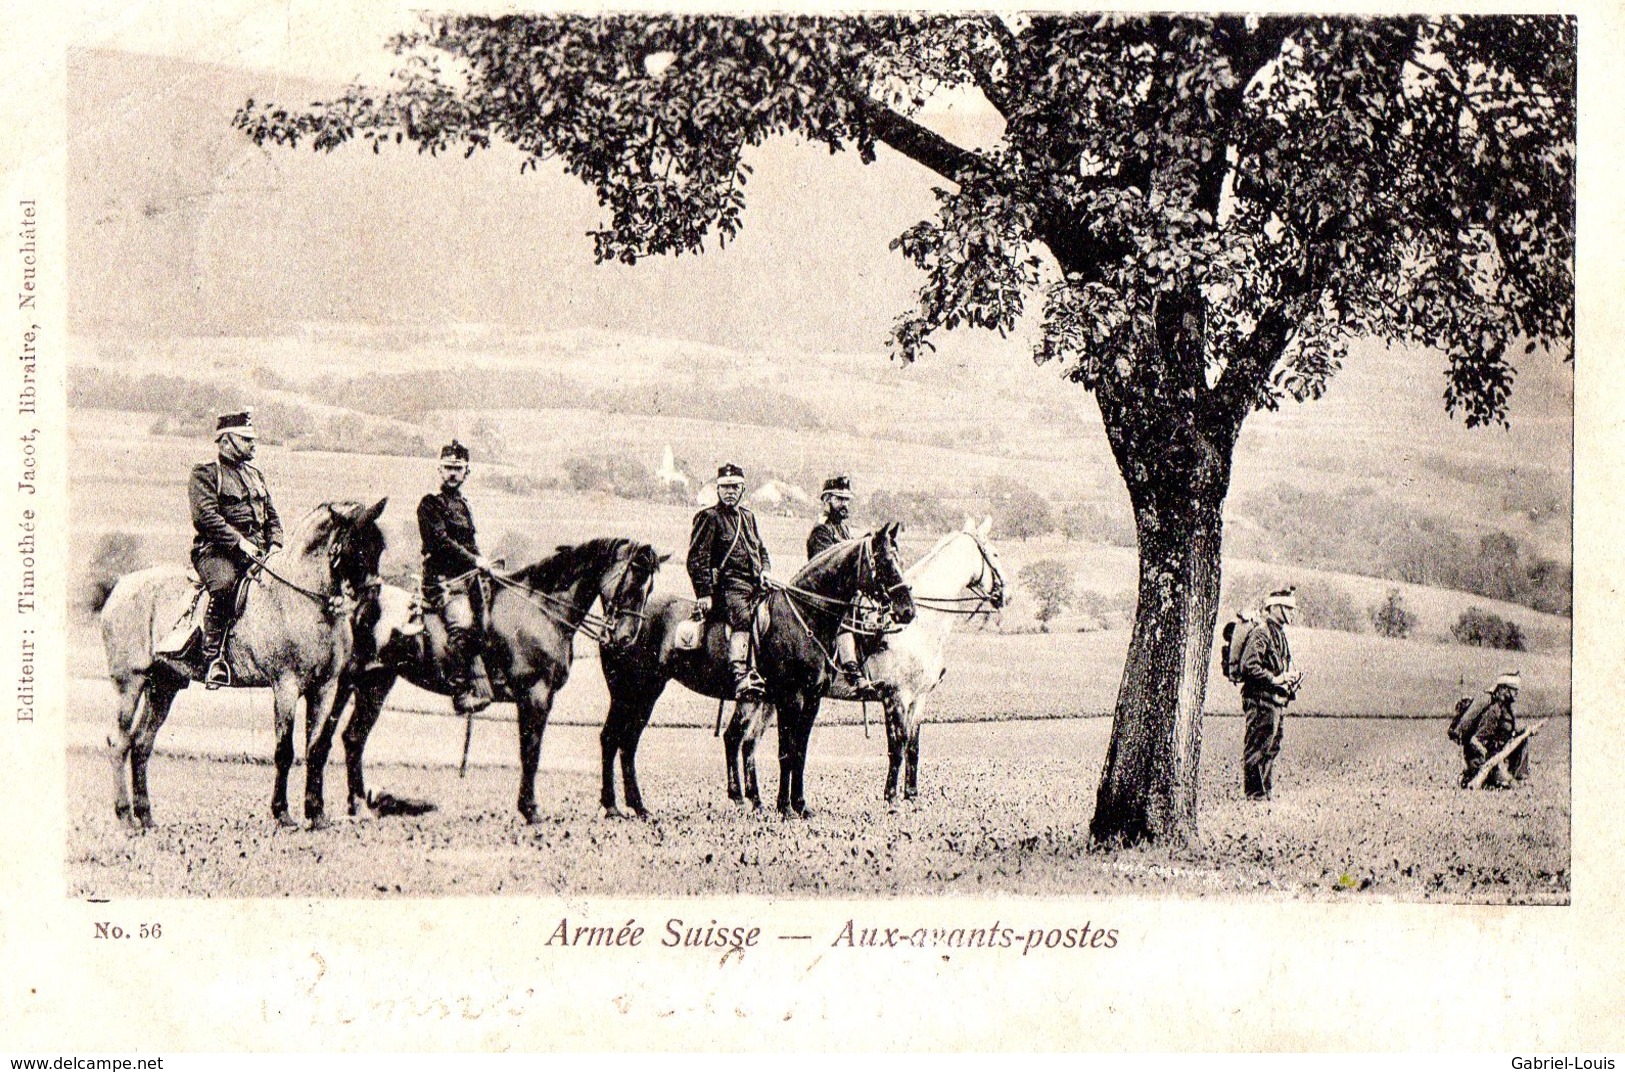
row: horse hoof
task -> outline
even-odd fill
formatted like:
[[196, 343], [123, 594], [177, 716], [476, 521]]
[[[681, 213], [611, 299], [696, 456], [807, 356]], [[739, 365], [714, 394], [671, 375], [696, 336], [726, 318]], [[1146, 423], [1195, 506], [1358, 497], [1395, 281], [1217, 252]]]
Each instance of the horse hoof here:
[[646, 808], [638, 806], [633, 809], [633, 814], [636, 819], [643, 821], [647, 821], [651, 819], [651, 814]]
[[316, 815], [308, 819], [308, 828], [311, 832], [326, 830], [332, 827], [332, 823], [323, 815]]
[[620, 809], [618, 806], [609, 806], [604, 809], [604, 818], [611, 820], [619, 820], [631, 818], [628, 814]]
[[115, 804], [115, 813], [118, 820], [122, 822], [129, 822], [132, 818], [132, 808], [127, 804]]
[[524, 821], [527, 825], [534, 826], [539, 825], [542, 821], [539, 812], [532, 810], [530, 811], [522, 811], [521, 815]]
[[299, 825], [291, 816], [287, 811], [274, 813], [274, 818], [278, 825], [284, 828], [293, 829], [297, 829]]

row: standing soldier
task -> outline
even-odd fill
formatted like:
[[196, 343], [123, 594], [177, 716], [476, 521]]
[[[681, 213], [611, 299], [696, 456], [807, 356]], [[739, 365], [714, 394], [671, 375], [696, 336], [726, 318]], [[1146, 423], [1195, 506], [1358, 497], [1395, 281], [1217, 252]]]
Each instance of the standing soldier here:
[[720, 465], [717, 477], [718, 503], [695, 514], [686, 567], [703, 614], [723, 623], [727, 636], [728, 656], [735, 683], [735, 700], [762, 698], [764, 684], [752, 662], [751, 617], [757, 599], [763, 590], [770, 560], [752, 512], [740, 504], [744, 488], [744, 472], [732, 463]]
[[417, 512], [422, 548], [425, 600], [442, 615], [447, 631], [446, 683], [453, 693], [455, 710], [460, 714], [470, 714], [488, 707], [493, 700], [485, 678], [474, 669], [484, 639], [480, 626], [483, 608], [476, 572], [490, 570], [490, 562], [480, 554], [470, 508], [459, 489], [469, 475], [469, 449], [454, 439], [440, 451], [441, 491], [423, 496]]
[[[1507, 745], [1518, 732], [1513, 708], [1521, 683], [1518, 671], [1511, 671], [1501, 675], [1487, 694], [1478, 698], [1452, 725], [1449, 736], [1462, 744], [1465, 766], [1461, 781], [1463, 787], [1467, 787], [1487, 760]], [[1487, 777], [1484, 783], [1487, 787], [1505, 788], [1528, 777], [1528, 740], [1513, 750], [1512, 754]]]
[[224, 641], [237, 612], [240, 587], [254, 564], [282, 543], [282, 528], [262, 473], [252, 463], [257, 435], [249, 410], [218, 416], [215, 436], [218, 460], [193, 467], [189, 485], [190, 512], [196, 535], [191, 553], [192, 563], [209, 594], [202, 645], [206, 665], [205, 686], [212, 689], [230, 684], [230, 670], [224, 652]]
[[1245, 715], [1244, 756], [1244, 790], [1247, 797], [1253, 799], [1270, 799], [1273, 788], [1273, 766], [1281, 747], [1285, 707], [1295, 695], [1303, 675], [1294, 668], [1284, 627], [1291, 624], [1296, 608], [1294, 590], [1290, 587], [1272, 592], [1262, 603], [1263, 619], [1250, 629], [1244, 641], [1240, 659], [1241, 690]]
[[[821, 495], [825, 510], [824, 517], [812, 528], [807, 540], [807, 556], [809, 561], [823, 551], [852, 538], [846, 524], [851, 509], [852, 495], [850, 478], [844, 474], [829, 478], [824, 483]], [[836, 658], [848, 685], [858, 698], [874, 698], [874, 686], [863, 676], [857, 654], [856, 636], [844, 622], [835, 639]]]

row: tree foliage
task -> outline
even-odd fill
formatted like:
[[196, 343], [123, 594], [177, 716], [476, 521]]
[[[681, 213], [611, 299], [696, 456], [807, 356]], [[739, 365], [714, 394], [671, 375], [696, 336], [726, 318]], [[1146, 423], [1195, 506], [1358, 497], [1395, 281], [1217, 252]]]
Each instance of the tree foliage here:
[[[1450, 354], [1446, 403], [1470, 423], [1504, 420], [1513, 344], [1565, 346], [1572, 333], [1575, 21], [1553, 17], [921, 16], [818, 17], [435, 15], [391, 43], [404, 60], [388, 90], [355, 88], [302, 112], [248, 102], [236, 121], [254, 140], [332, 149], [350, 140], [470, 153], [501, 140], [525, 152], [527, 167], [552, 158], [595, 190], [607, 216], [591, 236], [598, 259], [626, 262], [728, 242], [742, 227], [750, 146], [787, 134], [870, 159], [883, 142], [940, 175], [935, 216], [905, 231], [893, 245], [925, 272], [917, 308], [899, 317], [891, 342], [902, 357], [916, 357], [936, 331], [964, 324], [1007, 332], [1035, 300], [1044, 324], [1036, 357], [1061, 362], [1072, 378], [1108, 395], [1192, 394], [1232, 414], [1320, 394], [1354, 333], [1419, 343]], [[1005, 120], [1004, 136], [989, 149], [957, 147], [914, 118], [939, 88], [976, 89]]]
[[1401, 592], [1396, 588], [1389, 590], [1383, 602], [1371, 609], [1371, 620], [1376, 633], [1384, 638], [1401, 639], [1407, 638], [1416, 626], [1416, 618], [1406, 607]]
[[[351, 140], [471, 153], [501, 141], [519, 148], [526, 168], [551, 159], [595, 190], [606, 218], [590, 235], [599, 262], [694, 252], [734, 238], [742, 226], [751, 147], [785, 135], [872, 160], [882, 143], [935, 173], [935, 213], [896, 236], [892, 247], [922, 271], [917, 303], [897, 318], [889, 344], [906, 361], [930, 349], [935, 333], [965, 325], [1008, 333], [1031, 310], [1040, 327], [1034, 355], [1093, 392], [1133, 511], [1141, 562], [1136, 613], [1091, 833], [1104, 842], [1194, 834], [1201, 708], [1218, 599], [1222, 507], [1241, 424], [1254, 411], [1320, 395], [1355, 335], [1419, 344], [1449, 355], [1444, 404], [1471, 425], [1505, 421], [1514, 347], [1567, 350], [1572, 335], [1576, 26], [1573, 17], [1489, 16], [981, 15], [826, 16], [431, 16], [392, 43], [403, 62], [388, 90], [352, 87], [335, 100], [296, 111], [248, 102], [235, 121], [255, 141], [330, 150]], [[1002, 136], [986, 148], [959, 146], [918, 121], [926, 104], [944, 88], [978, 93], [1003, 121]]]
[[1019, 571], [1019, 579], [1032, 595], [1036, 605], [1035, 616], [1043, 630], [1047, 632], [1047, 623], [1057, 617], [1063, 609], [1073, 604], [1076, 598], [1072, 569], [1063, 561], [1054, 559], [1040, 559], [1027, 564]]
[[1519, 624], [1477, 607], [1469, 607], [1451, 628], [1451, 633], [1459, 643], [1472, 646], [1487, 647], [1516, 651], [1526, 650], [1526, 639]]

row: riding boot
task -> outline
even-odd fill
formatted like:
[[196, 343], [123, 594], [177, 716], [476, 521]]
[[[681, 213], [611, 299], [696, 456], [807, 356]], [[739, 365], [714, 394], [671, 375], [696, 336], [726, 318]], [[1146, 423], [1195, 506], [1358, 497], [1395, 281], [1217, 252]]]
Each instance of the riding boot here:
[[225, 601], [212, 598], [206, 612], [201, 645], [201, 653], [203, 664], [206, 668], [203, 680], [205, 687], [212, 690], [231, 685], [231, 674], [224, 650], [225, 637], [231, 623], [226, 608], [219, 606]]
[[492, 699], [488, 688], [484, 690], [479, 689], [473, 671], [472, 663], [477, 654], [476, 637], [473, 631], [465, 628], [449, 628], [447, 638], [447, 684], [453, 695], [455, 711], [460, 714], [470, 714], [490, 706]]
[[859, 664], [855, 662], [849, 662], [842, 665], [841, 670], [845, 683], [855, 698], [862, 700], [880, 700], [879, 693], [872, 681], [865, 677]]
[[764, 695], [765, 683], [753, 665], [750, 634], [745, 629], [729, 632], [728, 641], [729, 662], [734, 678], [736, 700], [759, 700]]
[[879, 700], [879, 695], [872, 682], [865, 677], [857, 657], [855, 635], [844, 630], [837, 634], [835, 644], [835, 652], [845, 683], [855, 698], [863, 700]]

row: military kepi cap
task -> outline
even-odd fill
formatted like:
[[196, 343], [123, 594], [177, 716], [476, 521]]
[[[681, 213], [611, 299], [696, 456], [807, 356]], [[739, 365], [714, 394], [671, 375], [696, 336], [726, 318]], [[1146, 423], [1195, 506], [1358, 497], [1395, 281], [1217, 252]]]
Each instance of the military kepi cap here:
[[470, 460], [470, 453], [468, 448], [453, 438], [451, 442], [442, 447], [439, 455], [441, 463], [458, 463], [467, 464]]
[[821, 497], [837, 496], [850, 498], [852, 494], [851, 482], [849, 476], [842, 474], [828, 478], [824, 482]]
[[1495, 687], [1509, 687], [1513, 689], [1520, 689], [1521, 685], [1521, 679], [1518, 671], [1515, 670], [1504, 673], [1498, 677], [1495, 683]]
[[237, 435], [246, 438], [257, 438], [257, 432], [252, 424], [251, 409], [238, 412], [225, 414], [218, 416], [216, 429], [214, 435], [216, 440], [227, 434]]
[[1262, 607], [1267, 609], [1273, 606], [1280, 606], [1289, 609], [1296, 609], [1295, 588], [1288, 587], [1283, 589], [1278, 589], [1272, 592], [1263, 600]]
[[733, 485], [741, 486], [745, 483], [744, 472], [741, 467], [732, 463], [724, 463], [718, 469], [716, 481], [718, 486]]

